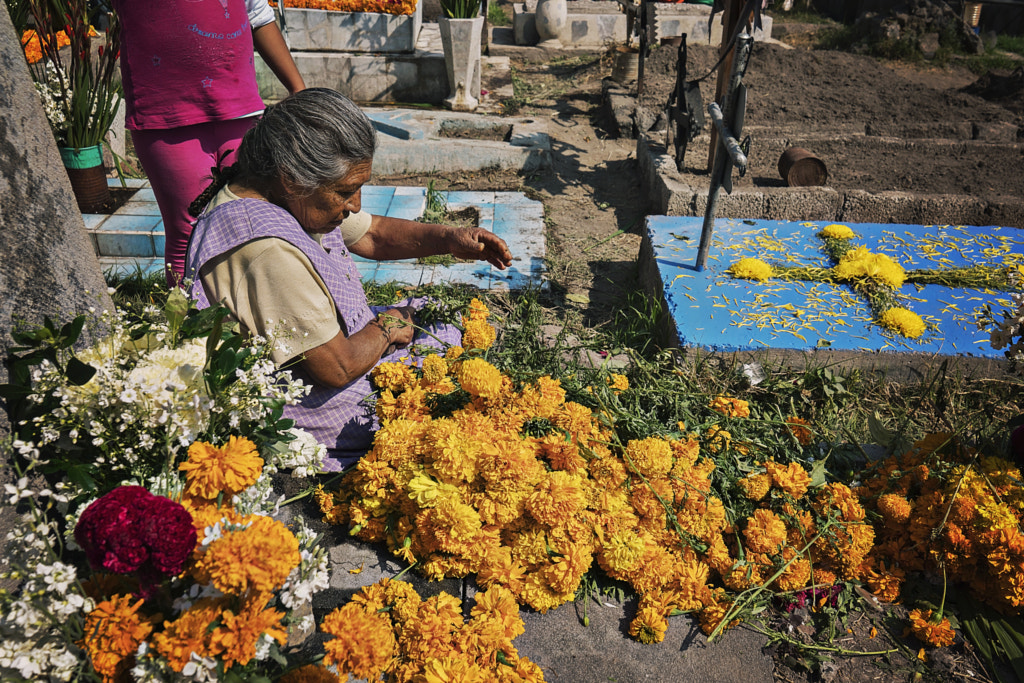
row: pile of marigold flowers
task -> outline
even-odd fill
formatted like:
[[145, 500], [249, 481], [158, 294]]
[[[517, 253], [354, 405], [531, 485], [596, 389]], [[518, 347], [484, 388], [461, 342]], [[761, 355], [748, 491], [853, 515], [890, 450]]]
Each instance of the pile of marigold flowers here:
[[[712, 489], [713, 455], [733, 447], [728, 431], [714, 426], [701, 435], [657, 436], [618, 443], [611, 427], [588, 407], [568, 400], [559, 381], [548, 376], [520, 388], [482, 357], [483, 348], [468, 346], [425, 358], [420, 368], [392, 362], [375, 368], [374, 380], [382, 390], [376, 406], [382, 423], [372, 449], [346, 477], [339, 492], [318, 491], [318, 501], [329, 522], [345, 525], [361, 540], [386, 543], [392, 552], [432, 579], [476, 574], [479, 586], [506, 588], [517, 602], [543, 612], [573, 599], [583, 576], [595, 561], [610, 577], [627, 582], [640, 594], [640, 610], [629, 632], [644, 643], [662, 641], [670, 613], [696, 611], [704, 631], [711, 634], [729, 610], [730, 600], [722, 584], [734, 592], [769, 582], [783, 590], [856, 578], [874, 537], [858, 502], [847, 487], [837, 483], [809, 491], [810, 476], [800, 464], [766, 461], [747, 478], [744, 493], [755, 510], [747, 519], [728, 519], [725, 506]], [[750, 413], [747, 402], [723, 396], [714, 398], [708, 408], [728, 419], [745, 419]], [[487, 308], [474, 300], [465, 338], [493, 339], [493, 335], [468, 335], [469, 326], [486, 320]], [[629, 386], [624, 377], [609, 381], [609, 388], [620, 392]]]
[[[511, 642], [525, 630], [516, 601], [509, 591], [498, 586], [476, 594], [469, 620], [464, 622], [461, 600], [445, 593], [423, 600], [409, 583], [385, 578], [378, 583], [361, 589], [350, 602], [327, 615], [320, 627], [330, 638], [325, 641], [323, 665], [334, 667], [339, 675], [375, 681], [382, 679], [394, 683], [414, 682], [435, 683], [539, 683], [545, 679], [539, 666], [519, 654]], [[324, 668], [311, 666], [285, 676], [283, 683], [339, 680]]]
[[[1004, 459], [979, 453], [959, 442], [953, 435], [940, 433], [927, 436], [903, 454], [873, 464], [858, 491], [870, 511], [878, 516], [876, 546], [868, 558], [871, 568], [866, 575], [866, 583], [883, 601], [898, 602], [901, 588], [910, 575], [924, 573], [967, 586], [975, 598], [1004, 612], [1019, 613], [1024, 603], [1024, 534], [1020, 533], [1024, 515], [1024, 495], [1020, 470]], [[951, 631], [934, 622], [934, 615], [917, 610], [911, 617], [915, 633], [934, 646], [947, 646]]]
[[[381, 13], [399, 15], [408, 15], [414, 13], [418, 0], [284, 0], [284, 8], [311, 9], [346, 12], [360, 12]], [[277, 8], [278, 2], [272, 1], [271, 5]]]

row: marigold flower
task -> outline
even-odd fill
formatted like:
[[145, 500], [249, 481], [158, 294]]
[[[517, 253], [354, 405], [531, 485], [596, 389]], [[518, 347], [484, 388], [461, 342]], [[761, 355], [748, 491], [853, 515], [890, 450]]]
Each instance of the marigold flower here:
[[227, 444], [217, 447], [205, 442], [195, 442], [189, 448], [187, 461], [179, 465], [179, 470], [185, 472], [187, 481], [186, 494], [192, 496], [215, 501], [222, 492], [228, 498], [248, 488], [256, 482], [262, 470], [264, 461], [258, 454], [255, 444], [247, 438], [231, 436]]
[[771, 485], [771, 477], [765, 472], [760, 474], [752, 474], [738, 480], [737, 483], [743, 490], [746, 497], [750, 500], [759, 501], [767, 495]]
[[153, 634], [152, 641], [155, 650], [165, 659], [173, 670], [180, 673], [190, 660], [193, 653], [200, 657], [212, 656], [209, 650], [209, 626], [222, 615], [220, 601], [205, 599], [197, 602], [173, 621], [165, 621], [163, 630]]
[[913, 609], [909, 614], [912, 632], [919, 641], [935, 647], [945, 647], [951, 645], [955, 639], [955, 634], [948, 619], [944, 617], [940, 620], [934, 617], [932, 610]]
[[628, 378], [625, 375], [612, 373], [606, 380], [608, 386], [616, 392], [616, 393], [628, 390], [629, 386]]
[[580, 478], [563, 471], [553, 471], [541, 482], [526, 501], [526, 509], [539, 523], [554, 527], [566, 523], [583, 509], [586, 502]]
[[496, 330], [484, 320], [478, 320], [470, 319], [464, 323], [464, 330], [462, 338], [462, 344], [465, 349], [470, 350], [485, 350], [490, 348], [495, 340], [496, 336]]
[[123, 679], [134, 664], [134, 656], [140, 643], [148, 637], [153, 629], [152, 624], [140, 618], [138, 611], [145, 601], [141, 599], [135, 600], [129, 595], [115, 595], [111, 599], [100, 602], [86, 617], [83, 629], [83, 638], [77, 643], [84, 650], [97, 674], [107, 683]]
[[668, 474], [672, 467], [672, 448], [670, 443], [664, 439], [657, 437], [651, 437], [641, 440], [632, 440], [627, 443], [626, 450], [627, 461], [637, 473], [649, 478], [662, 477]]
[[906, 275], [904, 269], [887, 255], [870, 252], [866, 247], [861, 246], [848, 251], [841, 257], [840, 262], [831, 270], [838, 281], [861, 283], [875, 283], [887, 286], [893, 289], [898, 289], [903, 285]]
[[282, 523], [269, 517], [255, 515], [247, 518], [248, 527], [236, 530], [229, 530], [220, 538], [212, 542], [196, 560], [195, 569], [198, 576], [206, 578], [219, 590], [226, 594], [240, 596], [250, 592], [272, 592], [282, 585], [294, 567], [298, 566], [301, 559], [297, 539]]
[[885, 494], [880, 496], [877, 502], [877, 509], [882, 515], [886, 522], [894, 527], [904, 524], [909, 519], [913, 509], [913, 505], [908, 501], [906, 497], [896, 494]]
[[733, 264], [729, 270], [732, 277], [742, 279], [748, 279], [756, 281], [761, 281], [769, 279], [774, 276], [773, 268], [762, 260], [754, 258], [744, 258]]
[[664, 639], [668, 625], [664, 614], [655, 609], [649, 607], [640, 609], [629, 627], [629, 634], [641, 642], [646, 644], [661, 643]]
[[790, 495], [794, 498], [800, 498], [805, 494], [810, 484], [810, 477], [806, 470], [796, 462], [792, 462], [785, 466], [770, 460], [763, 464], [767, 472], [771, 477], [773, 484]]
[[786, 417], [786, 423], [790, 431], [801, 446], [806, 446], [810, 444], [812, 440], [812, 432], [808, 428], [811, 424], [810, 422], [801, 418], [794, 416]]
[[839, 224], [831, 224], [825, 226], [818, 234], [819, 237], [833, 239], [851, 239], [855, 237], [855, 234], [852, 229], [845, 225]]
[[777, 554], [786, 540], [786, 525], [772, 510], [757, 509], [749, 519], [744, 534], [748, 548], [754, 552], [763, 553], [771, 555]]
[[716, 425], [712, 425], [704, 434], [704, 442], [708, 450], [713, 453], [717, 453], [729, 449], [731, 445], [732, 433], [722, 429]]
[[370, 377], [377, 388], [389, 390], [396, 394], [404, 390], [415, 382], [415, 377], [410, 366], [400, 362], [384, 362], [377, 365], [370, 371]]
[[326, 666], [336, 665], [340, 675], [372, 680], [377, 680], [397, 653], [397, 642], [386, 614], [368, 613], [359, 605], [353, 602], [336, 609], [325, 617], [321, 625], [321, 631], [332, 637], [324, 642], [325, 655], [323, 661]]
[[495, 396], [500, 392], [502, 385], [502, 375], [493, 365], [482, 359], [471, 358], [463, 362], [457, 372], [458, 381], [462, 388], [473, 396], [483, 398], [490, 398]]
[[713, 410], [727, 417], [750, 417], [749, 404], [747, 401], [741, 399], [723, 396], [718, 396], [710, 402], [709, 407]]
[[265, 594], [257, 594], [245, 601], [241, 609], [237, 614], [230, 610], [225, 610], [219, 620], [219, 624], [210, 635], [210, 650], [217, 652], [226, 670], [237, 663], [243, 666], [256, 657], [256, 648], [261, 635], [272, 638], [282, 645], [287, 641], [287, 633], [281, 622], [285, 614], [273, 608], [265, 608], [269, 596]]
[[430, 354], [425, 357], [422, 364], [423, 380], [426, 385], [436, 385], [446, 378], [448, 373], [448, 363], [440, 355], [434, 354]]
[[883, 312], [879, 319], [879, 323], [885, 328], [898, 333], [907, 338], [915, 339], [921, 336], [926, 330], [926, 325], [921, 317], [908, 309], [901, 307], [894, 307]]

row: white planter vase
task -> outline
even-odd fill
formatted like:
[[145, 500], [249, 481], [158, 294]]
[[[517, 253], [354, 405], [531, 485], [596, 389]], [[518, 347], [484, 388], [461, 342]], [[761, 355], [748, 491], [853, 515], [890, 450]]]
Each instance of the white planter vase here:
[[567, 0], [538, 0], [535, 13], [535, 26], [540, 39], [538, 47], [563, 48], [562, 39], [567, 26]]
[[454, 19], [442, 16], [438, 18], [441, 40], [444, 52], [448, 79], [450, 96], [445, 100], [445, 105], [453, 111], [473, 112], [477, 108], [480, 91], [481, 39], [483, 16], [468, 19]]

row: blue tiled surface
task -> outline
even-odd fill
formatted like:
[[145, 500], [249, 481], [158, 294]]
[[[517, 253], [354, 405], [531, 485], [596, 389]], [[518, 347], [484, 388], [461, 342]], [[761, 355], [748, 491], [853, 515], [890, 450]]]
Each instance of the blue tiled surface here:
[[[912, 340], [893, 334], [876, 325], [864, 299], [847, 286], [827, 283], [772, 280], [760, 283], [734, 279], [725, 271], [740, 258], [755, 257], [771, 263], [830, 267], [817, 234], [826, 223], [717, 219], [706, 269], [697, 273], [695, 266], [703, 218], [655, 216], [647, 218], [647, 236], [653, 246], [663, 292], [682, 344], [720, 351], [752, 350], [764, 347], [802, 349], [827, 348], [842, 350], [905, 350], [956, 355], [999, 357], [1003, 354], [990, 348], [988, 332], [977, 327], [987, 305], [998, 311], [1009, 307], [1009, 295], [999, 292], [906, 284], [897, 294], [901, 304], [920, 315], [930, 327], [920, 339]], [[847, 224], [857, 236], [853, 243], [890, 256], [909, 270], [972, 265], [1005, 266], [1024, 263], [1024, 230], [996, 227]]]
[[[477, 208], [480, 227], [494, 232], [507, 241], [514, 257], [513, 266], [505, 272], [497, 271], [485, 262], [455, 264], [451, 266], [417, 264], [414, 259], [384, 263], [354, 257], [364, 280], [381, 282], [396, 281], [414, 285], [444, 282], [469, 284], [482, 288], [513, 289], [542, 285], [546, 271], [544, 263], [545, 252], [543, 206], [520, 193], [508, 192], [451, 192], [444, 195], [449, 208], [455, 210], [471, 206]], [[165, 239], [162, 220], [152, 192], [145, 180], [131, 179], [126, 184], [140, 189], [115, 215], [84, 215], [83, 219], [104, 269], [134, 272], [137, 266], [150, 273], [161, 270]], [[399, 187], [365, 186], [362, 192], [362, 208], [370, 213], [414, 220], [421, 216], [425, 207], [427, 190], [422, 187]], [[111, 186], [119, 186], [118, 180], [111, 180]]]

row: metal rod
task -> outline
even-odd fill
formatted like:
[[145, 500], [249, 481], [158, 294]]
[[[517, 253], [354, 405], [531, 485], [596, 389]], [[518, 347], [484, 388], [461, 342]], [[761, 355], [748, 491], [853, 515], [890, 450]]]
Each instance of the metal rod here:
[[723, 114], [719, 106], [715, 103], [708, 104], [708, 111], [718, 131], [721, 142], [728, 154], [734, 166], [744, 172], [748, 161], [739, 144], [732, 132], [725, 124]]
[[[717, 209], [718, 199], [727, 164], [728, 155], [722, 152], [727, 150], [720, 134], [714, 155], [714, 161], [710, 178], [710, 189], [702, 229], [701, 239], [695, 266], [698, 272], [703, 271], [708, 257]], [[737, 39], [731, 73], [724, 100], [725, 108], [724, 113], [720, 111], [723, 121], [735, 121], [735, 99], [749, 60], [753, 38], [744, 31]], [[712, 106], [718, 106], [713, 104], [708, 107], [710, 114]]]

